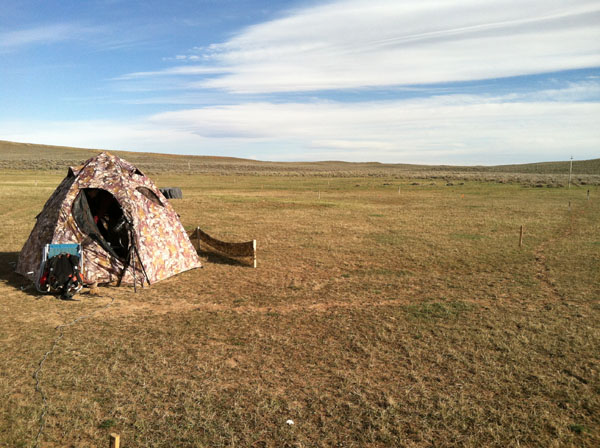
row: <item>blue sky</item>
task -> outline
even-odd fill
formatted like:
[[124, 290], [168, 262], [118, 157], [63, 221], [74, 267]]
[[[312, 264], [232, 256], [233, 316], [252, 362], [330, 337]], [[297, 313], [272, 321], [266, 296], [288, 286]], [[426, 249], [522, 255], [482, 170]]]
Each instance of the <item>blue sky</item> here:
[[600, 1], [578, 0], [420, 0], [261, 1], [257, 0], [143, 1], [12, 1], [0, 0], [0, 139], [36, 143], [125, 150], [244, 157], [266, 160], [333, 160], [444, 164], [499, 164], [600, 157]]

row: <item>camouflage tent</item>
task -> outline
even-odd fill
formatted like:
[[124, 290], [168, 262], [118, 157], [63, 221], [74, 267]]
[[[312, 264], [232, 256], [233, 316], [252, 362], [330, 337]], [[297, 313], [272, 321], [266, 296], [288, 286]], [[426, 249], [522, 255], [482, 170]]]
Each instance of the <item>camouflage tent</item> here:
[[37, 278], [43, 250], [45, 244], [78, 243], [82, 245], [84, 283], [108, 283], [121, 280], [127, 284], [133, 284], [134, 276], [138, 284], [151, 284], [181, 272], [201, 266], [200, 261], [175, 211], [151, 180], [134, 166], [120, 158], [105, 152], [87, 160], [82, 166], [69, 168], [68, 174], [48, 200], [19, 256], [16, 271], [33, 280]]

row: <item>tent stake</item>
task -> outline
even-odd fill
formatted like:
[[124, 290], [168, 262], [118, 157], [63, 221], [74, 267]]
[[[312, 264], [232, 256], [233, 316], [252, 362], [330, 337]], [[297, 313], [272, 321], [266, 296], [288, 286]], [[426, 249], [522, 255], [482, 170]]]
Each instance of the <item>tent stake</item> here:
[[522, 247], [523, 237], [523, 225], [521, 225], [520, 228], [519, 246], [520, 247]]
[[119, 435], [115, 433], [111, 433], [110, 436], [110, 443], [109, 447], [112, 448], [120, 448], [120, 435]]

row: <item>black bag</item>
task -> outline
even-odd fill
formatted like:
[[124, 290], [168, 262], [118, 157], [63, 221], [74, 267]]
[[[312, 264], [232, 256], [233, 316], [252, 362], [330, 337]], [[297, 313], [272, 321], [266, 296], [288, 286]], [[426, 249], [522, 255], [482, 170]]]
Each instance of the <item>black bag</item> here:
[[74, 294], [82, 288], [83, 284], [83, 279], [79, 267], [80, 257], [66, 253], [62, 253], [47, 260], [45, 266], [45, 271], [43, 277], [42, 287], [45, 287], [49, 292], [60, 293], [62, 299], [71, 299]]

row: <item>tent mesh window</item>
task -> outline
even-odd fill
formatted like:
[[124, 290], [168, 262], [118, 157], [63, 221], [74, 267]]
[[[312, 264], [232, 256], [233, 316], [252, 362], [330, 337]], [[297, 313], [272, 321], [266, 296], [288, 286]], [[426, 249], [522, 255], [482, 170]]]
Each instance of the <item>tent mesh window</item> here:
[[112, 255], [123, 260], [127, 257], [129, 249], [129, 225], [120, 205], [114, 196], [106, 190], [91, 188], [81, 190], [74, 202], [72, 209], [74, 219], [80, 230], [101, 246]]
[[135, 189], [148, 199], [155, 204], [162, 207], [163, 205], [160, 200], [158, 196], [151, 190], [145, 187], [138, 187]]

